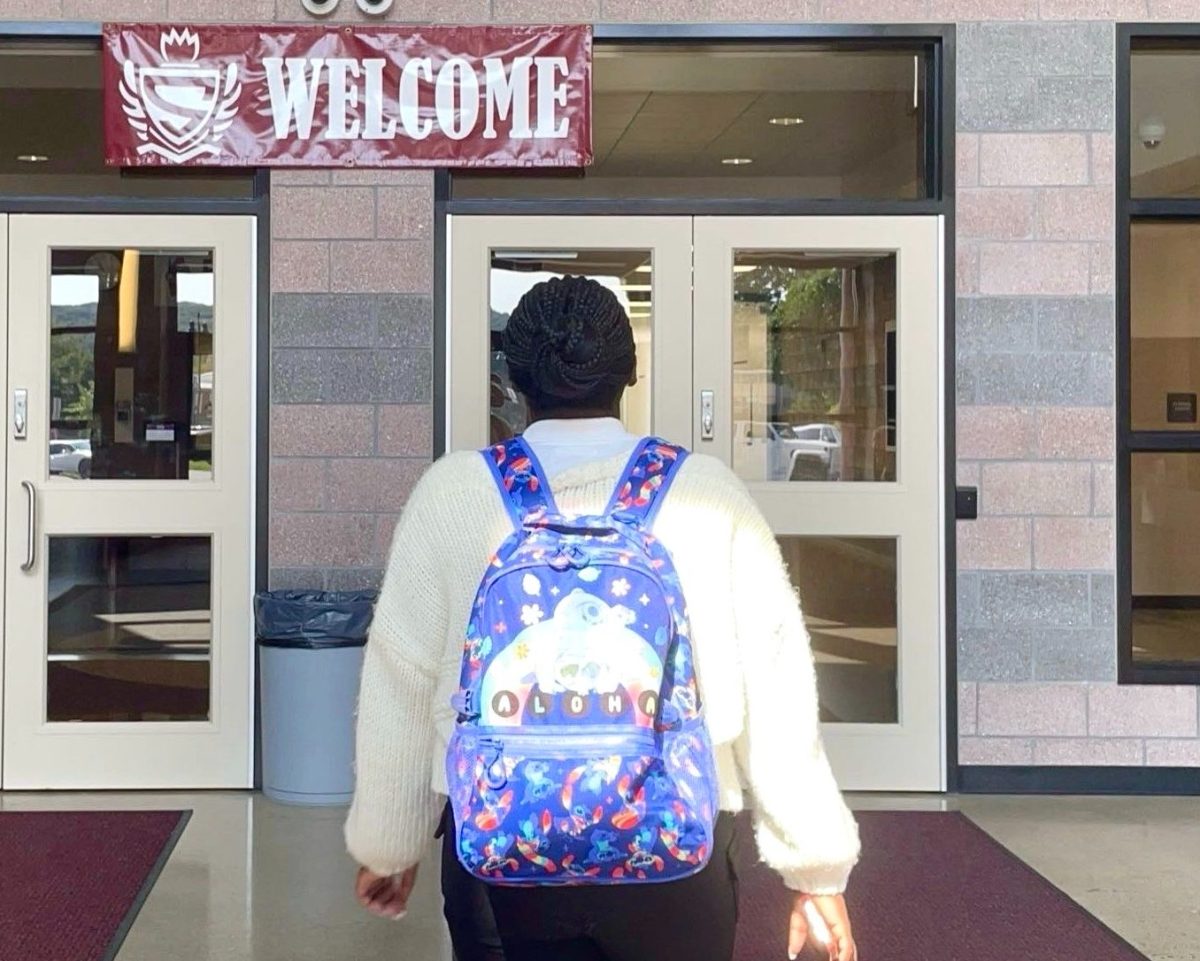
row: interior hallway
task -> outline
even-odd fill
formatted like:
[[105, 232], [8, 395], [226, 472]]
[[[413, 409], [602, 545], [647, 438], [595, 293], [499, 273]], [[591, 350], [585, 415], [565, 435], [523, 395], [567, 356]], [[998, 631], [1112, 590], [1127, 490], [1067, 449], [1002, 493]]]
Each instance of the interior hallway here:
[[[341, 842], [342, 809], [284, 807], [250, 793], [160, 793], [126, 794], [0, 794], [0, 810], [190, 808], [195, 813], [118, 956], [117, 961], [307, 961], [451, 961], [440, 917], [436, 860], [431, 859], [418, 884], [408, 917], [397, 923], [375, 920], [359, 910], [351, 894], [352, 869]], [[961, 809], [999, 840], [1156, 961], [1200, 961], [1200, 798], [929, 797], [853, 797], [855, 808]]]

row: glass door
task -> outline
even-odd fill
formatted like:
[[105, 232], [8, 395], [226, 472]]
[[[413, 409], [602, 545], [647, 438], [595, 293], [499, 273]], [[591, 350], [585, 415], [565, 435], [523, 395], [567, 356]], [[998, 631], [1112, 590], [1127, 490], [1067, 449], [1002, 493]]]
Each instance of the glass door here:
[[934, 791], [944, 789], [942, 651], [943, 519], [941, 221], [936, 218], [723, 218], [695, 219], [695, 410], [712, 407], [711, 430], [697, 415], [694, 448], [724, 459], [746, 483], [774, 529], [800, 595], [813, 646], [828, 753], [840, 783], [845, 789]]
[[14, 216], [9, 217], [7, 514], [3, 785], [7, 789], [246, 787], [252, 782], [252, 583], [254, 220], [246, 217]]
[[448, 438], [448, 449], [479, 448], [521, 431], [526, 423], [526, 411], [509, 381], [501, 345], [502, 330], [519, 299], [533, 285], [556, 275], [591, 276], [614, 291], [628, 312], [634, 328], [638, 361], [638, 383], [624, 395], [622, 417], [631, 433], [656, 433], [682, 442], [691, 435], [691, 218], [592, 217], [588, 218], [514, 217], [453, 217], [450, 228]]

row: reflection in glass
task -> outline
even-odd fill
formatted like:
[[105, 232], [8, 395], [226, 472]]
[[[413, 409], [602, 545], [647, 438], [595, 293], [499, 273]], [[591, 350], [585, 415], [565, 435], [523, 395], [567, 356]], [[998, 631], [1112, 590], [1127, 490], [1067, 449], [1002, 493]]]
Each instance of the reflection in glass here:
[[595, 49], [592, 120], [595, 163], [580, 171], [456, 172], [452, 179], [453, 197], [589, 197], [920, 198], [926, 196], [928, 92], [925, 79], [930, 47], [918, 45], [871, 50], [830, 50], [792, 44], [604, 44]]
[[896, 275], [895, 255], [739, 251], [735, 256], [733, 322], [733, 466], [741, 478], [752, 481], [891, 481], [896, 479]]
[[205, 720], [209, 718], [212, 627], [211, 596], [211, 543], [209, 537], [157, 536], [52, 536], [49, 540], [47, 721], [160, 721]]
[[536, 284], [552, 278], [570, 275], [591, 277], [613, 291], [630, 317], [637, 355], [637, 383], [625, 391], [621, 405], [621, 419], [630, 432], [643, 436], [651, 434], [652, 394], [652, 263], [650, 251], [602, 249], [562, 251], [524, 250], [492, 251], [490, 278], [490, 443], [496, 443], [524, 430], [528, 423], [528, 414], [524, 402], [510, 381], [502, 345], [502, 336], [512, 312], [523, 295]]
[[59, 249], [52, 253], [50, 340], [50, 444], [48, 466], [51, 476], [77, 479], [211, 479], [213, 467], [214, 321], [214, 269], [212, 251]]
[[892, 538], [779, 536], [780, 547], [800, 597], [814, 653], [821, 721], [847, 723], [898, 723], [897, 542]]
[[1200, 541], [1200, 453], [1136, 453], [1132, 454], [1130, 504], [1132, 557], [1133, 657], [1137, 662], [1200, 662], [1200, 566], [1196, 563], [1197, 545]]
[[1200, 222], [1133, 222], [1130, 249], [1130, 373], [1131, 427], [1135, 430], [1200, 430], [1196, 408], [1200, 387], [1200, 319], [1194, 306], [1200, 302], [1200, 275], [1195, 268], [1200, 256]]
[[1130, 130], [1124, 135], [1129, 137], [1131, 191], [1135, 198], [1200, 196], [1200, 117], [1195, 108], [1195, 90], [1200, 82], [1200, 51], [1156, 43], [1133, 52], [1130, 65]]

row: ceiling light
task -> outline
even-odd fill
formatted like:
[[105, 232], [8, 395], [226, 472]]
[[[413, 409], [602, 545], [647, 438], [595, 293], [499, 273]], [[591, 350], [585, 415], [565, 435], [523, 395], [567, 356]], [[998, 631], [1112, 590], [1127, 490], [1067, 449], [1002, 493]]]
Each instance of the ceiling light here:
[[47, 155], [32, 153], [25, 153], [16, 156], [17, 161], [25, 163], [44, 163], [50, 159]]
[[768, 122], [772, 125], [785, 127], [802, 125], [805, 122], [803, 118], [795, 116], [781, 116], [770, 118]]
[[740, 157], [729, 157], [721, 159], [721, 164], [729, 166], [740, 166], [752, 164], [754, 162], [752, 158]]
[[575, 260], [579, 259], [579, 253], [575, 251], [508, 250], [493, 250], [491, 256], [495, 259], [519, 261], [566, 260]]

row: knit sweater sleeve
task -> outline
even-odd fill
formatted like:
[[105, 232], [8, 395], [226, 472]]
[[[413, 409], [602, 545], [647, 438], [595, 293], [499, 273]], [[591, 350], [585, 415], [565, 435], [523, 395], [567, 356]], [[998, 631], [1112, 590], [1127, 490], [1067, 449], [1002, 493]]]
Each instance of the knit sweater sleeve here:
[[358, 703], [355, 793], [344, 830], [348, 850], [358, 863], [379, 874], [396, 874], [417, 863], [428, 851], [442, 801], [431, 789], [430, 776], [434, 738], [433, 702], [442, 649], [447, 634], [448, 602], [434, 533], [444, 521], [441, 503], [445, 482], [451, 479], [446, 461], [434, 465], [416, 486], [397, 526], [366, 649]]
[[788, 888], [814, 895], [842, 893], [860, 850], [857, 826], [836, 783], [822, 743], [813, 656], [797, 596], [772, 530], [740, 482], [740, 508], [735, 511], [732, 552], [732, 579], [737, 641], [741, 658], [746, 709], [744, 730], [734, 749], [753, 796], [756, 840], [763, 860], [780, 874]]

